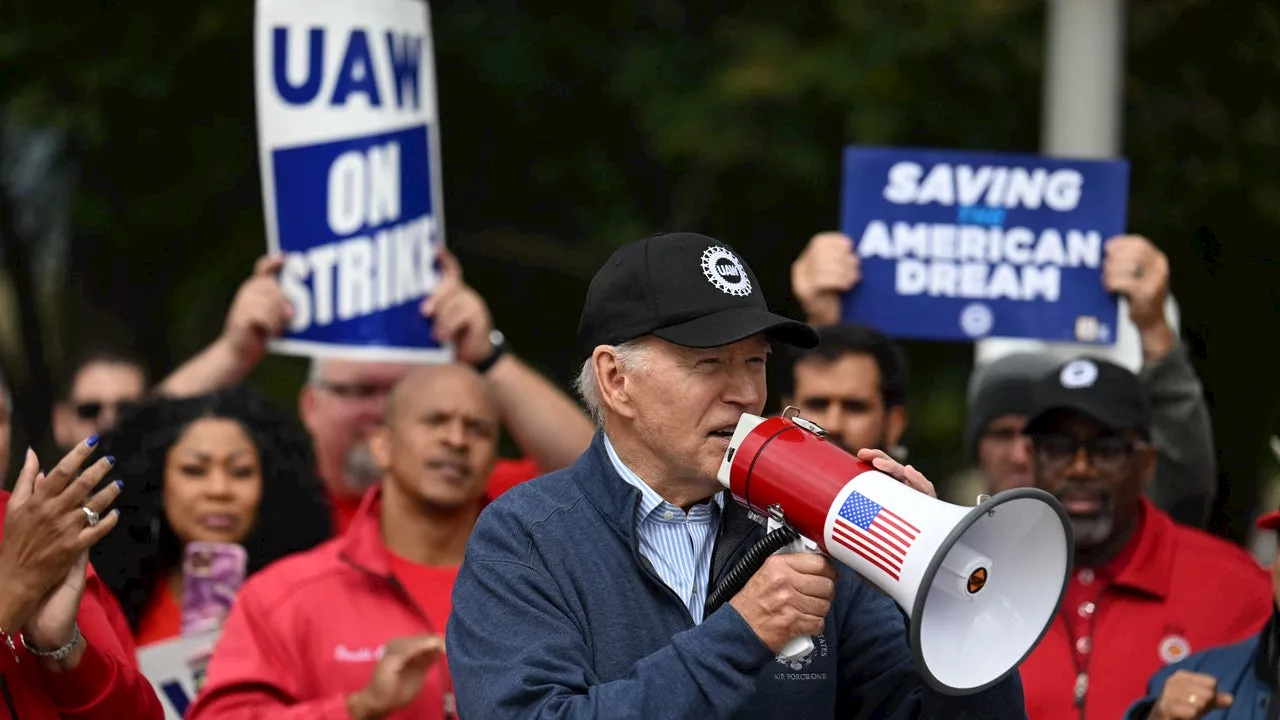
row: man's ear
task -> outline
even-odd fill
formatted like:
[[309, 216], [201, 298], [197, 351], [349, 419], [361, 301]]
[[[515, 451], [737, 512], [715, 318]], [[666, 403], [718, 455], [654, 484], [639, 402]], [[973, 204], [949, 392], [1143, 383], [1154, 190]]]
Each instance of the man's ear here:
[[618, 415], [629, 418], [634, 417], [635, 410], [630, 393], [631, 379], [627, 376], [628, 368], [623, 367], [618, 361], [616, 350], [611, 346], [600, 346], [593, 352], [592, 361], [594, 365], [598, 389], [602, 404]]
[[1154, 478], [1157, 470], [1159, 455], [1158, 451], [1154, 443], [1147, 441], [1136, 450], [1136, 459], [1139, 464], [1139, 469], [1142, 489], [1145, 491], [1147, 487]]
[[299, 407], [299, 417], [308, 431], [314, 435], [314, 429], [313, 425], [316, 401], [315, 390], [311, 383], [307, 383], [301, 388], [298, 401]]
[[74, 447], [80, 438], [73, 438], [73, 410], [67, 403], [61, 401], [56, 403], [53, 410], [52, 425], [56, 443], [61, 447]]
[[392, 465], [392, 455], [389, 428], [384, 424], [379, 424], [372, 429], [368, 441], [369, 451], [377, 467], [386, 473]]
[[896, 405], [888, 410], [885, 419], [885, 431], [884, 436], [888, 447], [895, 447], [899, 445], [908, 425], [908, 413], [904, 405]]

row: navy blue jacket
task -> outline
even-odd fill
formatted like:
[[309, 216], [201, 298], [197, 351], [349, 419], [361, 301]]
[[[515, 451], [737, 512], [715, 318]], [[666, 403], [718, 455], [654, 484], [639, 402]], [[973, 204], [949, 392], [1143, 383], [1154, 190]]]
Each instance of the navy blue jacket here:
[[1129, 710], [1125, 720], [1147, 720], [1169, 677], [1179, 669], [1213, 676], [1217, 680], [1219, 691], [1233, 694], [1233, 702], [1230, 708], [1216, 710], [1205, 715], [1203, 720], [1269, 720], [1280, 715], [1280, 708], [1269, 708], [1274, 688], [1277, 651], [1274, 632], [1276, 621], [1274, 617], [1260, 633], [1245, 641], [1196, 653], [1178, 662], [1166, 666], [1152, 676], [1148, 686], [1147, 696], [1137, 701]]
[[[474, 529], [455, 585], [447, 634], [447, 656], [461, 720], [606, 718], [610, 720], [740, 718], [840, 718], [990, 720], [1027, 717], [1018, 673], [982, 693], [956, 698], [935, 693], [924, 684], [911, 659], [903, 615], [889, 598], [842, 566], [832, 611], [807, 663], [782, 665], [728, 602], [696, 626], [681, 599], [664, 584], [639, 552], [635, 530], [639, 492], [615, 473], [598, 432], [591, 446], [573, 466], [511, 488], [486, 508]], [[736, 502], [727, 499], [713, 555], [712, 587], [765, 532]]]

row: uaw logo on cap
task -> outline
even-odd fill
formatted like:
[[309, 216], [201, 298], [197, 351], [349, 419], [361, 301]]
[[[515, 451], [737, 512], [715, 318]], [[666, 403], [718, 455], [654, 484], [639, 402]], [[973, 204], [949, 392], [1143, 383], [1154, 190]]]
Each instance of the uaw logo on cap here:
[[1065, 366], [1060, 373], [1060, 381], [1063, 387], [1074, 389], [1088, 387], [1096, 381], [1098, 374], [1098, 368], [1094, 363], [1088, 360], [1076, 360]]
[[701, 255], [701, 264], [704, 275], [715, 287], [727, 294], [744, 297], [750, 294], [752, 290], [750, 281], [742, 264], [734, 254], [722, 246], [710, 246]]

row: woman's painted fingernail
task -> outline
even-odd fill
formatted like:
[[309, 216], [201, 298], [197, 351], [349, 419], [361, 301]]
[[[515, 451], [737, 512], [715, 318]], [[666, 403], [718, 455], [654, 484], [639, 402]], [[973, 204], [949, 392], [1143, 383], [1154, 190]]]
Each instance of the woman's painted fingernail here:
[[97, 445], [99, 437], [97, 434], [92, 434], [86, 441], [86, 445], [89, 447], [93, 447]]

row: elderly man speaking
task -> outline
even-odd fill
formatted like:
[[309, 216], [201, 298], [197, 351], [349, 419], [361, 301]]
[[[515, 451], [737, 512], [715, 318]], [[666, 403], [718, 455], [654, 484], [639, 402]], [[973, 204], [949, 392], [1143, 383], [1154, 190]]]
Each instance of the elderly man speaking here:
[[[883, 594], [819, 554], [774, 555], [736, 595], [704, 618], [707, 592], [765, 532], [718, 484], [717, 470], [741, 413], [761, 414], [766, 400], [765, 367], [772, 341], [811, 348], [818, 340], [809, 326], [770, 313], [754, 273], [727, 245], [697, 234], [673, 234], [647, 238], [619, 249], [593, 279], [578, 328], [586, 356], [578, 388], [603, 429], [574, 465], [515, 487], [489, 506], [475, 526], [456, 582], [446, 644], [460, 718], [510, 718], [664, 718], [933, 718], [985, 720], [1026, 717], [1018, 674], [979, 694], [958, 698], [939, 695], [925, 685], [912, 664], [903, 613]], [[785, 665], [775, 660], [778, 650], [799, 633], [815, 636], [815, 651], [802, 662]], [[866, 450], [879, 469], [929, 493], [928, 481], [877, 451]]]

